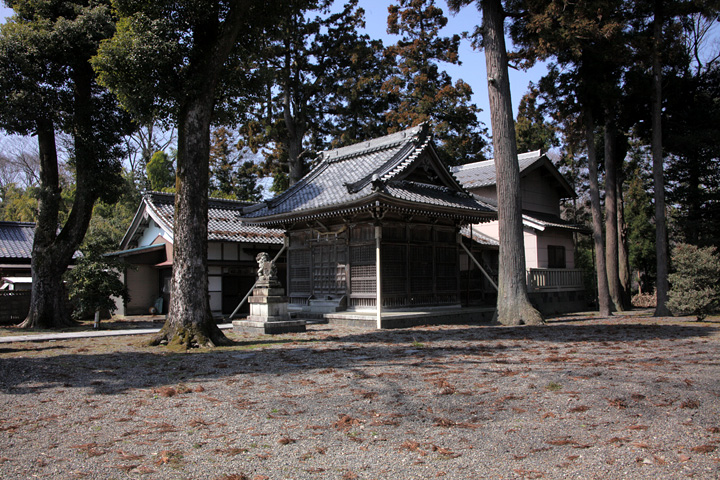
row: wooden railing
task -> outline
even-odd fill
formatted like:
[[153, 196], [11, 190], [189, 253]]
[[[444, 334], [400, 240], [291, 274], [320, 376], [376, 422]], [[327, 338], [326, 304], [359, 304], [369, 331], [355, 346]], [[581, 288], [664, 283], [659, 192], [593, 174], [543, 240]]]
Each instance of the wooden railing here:
[[582, 270], [578, 269], [530, 269], [527, 276], [528, 292], [541, 291], [562, 291], [583, 290]]

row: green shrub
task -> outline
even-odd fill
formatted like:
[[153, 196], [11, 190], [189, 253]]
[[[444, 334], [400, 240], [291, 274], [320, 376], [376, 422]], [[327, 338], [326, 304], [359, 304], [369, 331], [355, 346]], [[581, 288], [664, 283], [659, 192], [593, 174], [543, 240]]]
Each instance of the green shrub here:
[[97, 311], [107, 310], [111, 314], [117, 309], [113, 296], [121, 297], [127, 302], [129, 298], [127, 289], [119, 277], [118, 271], [124, 267], [116, 258], [102, 255], [108, 248], [107, 238], [102, 237], [93, 239], [85, 243], [81, 250], [83, 255], [77, 261], [75, 267], [66, 273], [66, 278], [68, 282], [70, 300], [74, 306], [73, 317], [77, 319], [89, 318]]
[[716, 254], [715, 247], [706, 247], [702, 248], [687, 244], [679, 244], [672, 250], [672, 262], [675, 272], [669, 275], [670, 285], [668, 307], [675, 313], [696, 315], [697, 319], [701, 320], [720, 306], [720, 257]]

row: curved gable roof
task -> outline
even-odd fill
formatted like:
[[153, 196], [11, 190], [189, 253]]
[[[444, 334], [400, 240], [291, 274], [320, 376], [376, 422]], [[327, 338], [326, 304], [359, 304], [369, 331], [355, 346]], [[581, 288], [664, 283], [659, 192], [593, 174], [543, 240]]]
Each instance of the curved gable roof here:
[[427, 211], [452, 210], [459, 216], [494, 216], [493, 210], [475, 200], [440, 162], [434, 149], [428, 126], [424, 124], [376, 139], [321, 153], [314, 168], [297, 183], [278, 197], [245, 209], [244, 218], [255, 223], [279, 223], [286, 220], [334, 214], [344, 210], [367, 208], [376, 201], [386, 205], [393, 205]]

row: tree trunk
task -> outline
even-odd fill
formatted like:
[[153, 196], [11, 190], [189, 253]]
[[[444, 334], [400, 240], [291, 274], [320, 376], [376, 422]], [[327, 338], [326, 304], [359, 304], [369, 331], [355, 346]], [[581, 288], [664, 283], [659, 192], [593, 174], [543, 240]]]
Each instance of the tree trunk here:
[[497, 320], [504, 325], [530, 324], [535, 325], [544, 323], [542, 316], [531, 304], [527, 292], [525, 266], [524, 242], [522, 224], [522, 207], [520, 191], [520, 174], [518, 165], [507, 62], [507, 55], [504, 36], [504, 16], [500, 0], [482, 0], [483, 22], [483, 45], [485, 52], [487, 70], [492, 132], [496, 170], [499, 226], [499, 278], [497, 312]]
[[20, 324], [20, 328], [58, 328], [76, 324], [70, 316], [66, 289], [63, 284], [63, 276], [86, 233], [98, 195], [96, 171], [99, 159], [94, 147], [95, 137], [92, 90], [94, 74], [88, 62], [80, 62], [72, 67], [73, 93], [73, 151], [75, 163], [76, 189], [72, 209], [62, 230], [58, 233], [60, 192], [53, 122], [47, 119], [38, 120], [37, 131], [41, 165], [38, 215], [31, 263], [33, 279], [30, 308], [27, 318]]
[[173, 233], [173, 263], [170, 304], [166, 321], [161, 331], [149, 344], [156, 345], [163, 343], [182, 348], [203, 347], [231, 344], [214, 321], [210, 308], [208, 287], [207, 262], [209, 163], [210, 147], [210, 129], [216, 90], [223, 67], [235, 43], [250, 5], [249, 1], [233, 3], [222, 25], [216, 17], [208, 16], [205, 22], [194, 26], [196, 43], [193, 58], [198, 61], [188, 66], [190, 78], [194, 80], [185, 93], [179, 110], [175, 210]]
[[286, 50], [285, 59], [285, 81], [283, 97], [283, 112], [284, 120], [287, 131], [287, 135], [285, 139], [288, 157], [288, 164], [289, 172], [288, 177], [290, 187], [298, 182], [304, 175], [304, 170], [301, 156], [302, 150], [302, 144], [305, 133], [303, 113], [304, 108], [300, 103], [302, 102], [293, 101], [293, 96], [294, 88], [298, 88], [297, 85], [298, 80], [297, 76], [293, 76], [291, 45], [288, 39], [285, 45]]
[[27, 329], [48, 328], [57, 328], [73, 325], [67, 307], [67, 297], [63, 288], [62, 277], [67, 265], [62, 266], [54, 251], [54, 243], [56, 238], [60, 195], [54, 125], [50, 119], [43, 119], [38, 122], [37, 132], [40, 161], [40, 184], [38, 200], [38, 216], [35, 231], [31, 262], [33, 282], [32, 281], [30, 307], [27, 317], [18, 327]]
[[623, 185], [625, 178], [622, 166], [618, 170], [619, 174], [617, 184], [617, 220], [619, 276], [621, 287], [624, 309], [628, 310], [632, 309], [631, 296], [631, 273], [629, 261], [629, 252], [627, 230], [624, 213], [624, 202]]
[[605, 250], [602, 227], [602, 214], [600, 204], [598, 177], [598, 166], [595, 146], [594, 129], [594, 122], [591, 107], [586, 106], [583, 113], [584, 119], [588, 155], [589, 177], [589, 185], [593, 226], [593, 237], [596, 254], [596, 266], [599, 312], [601, 316], [609, 316], [611, 312], [611, 300], [609, 292], [606, 267], [605, 262]]
[[605, 240], [606, 247], [605, 256], [609, 292], [616, 311], [624, 311], [623, 297], [619, 275], [619, 253], [617, 224], [618, 220], [617, 209], [617, 192], [616, 125], [608, 112], [606, 117], [604, 137], [605, 155]]
[[212, 113], [212, 93], [187, 102], [187, 106], [181, 110], [181, 122], [178, 127], [178, 145], [174, 223], [173, 232], [173, 264], [170, 301], [167, 319], [160, 333], [150, 342], [154, 345], [165, 343], [185, 348], [223, 345], [230, 343], [213, 319], [209, 301], [207, 265], [208, 207], [210, 128]]
[[652, 58], [653, 62], [652, 136], [653, 173], [655, 209], [656, 238], [657, 276], [656, 286], [657, 290], [657, 302], [654, 316], [670, 316], [671, 314], [667, 306], [668, 294], [668, 276], [667, 241], [663, 168], [662, 125], [662, 89], [661, 85], [662, 77], [660, 53], [663, 21], [661, 0], [656, 0], [655, 4], [654, 33]]
[[288, 124], [288, 132], [293, 132], [288, 134], [287, 143], [287, 147], [289, 168], [289, 185], [291, 186], [298, 182], [304, 175], [304, 168], [301, 156], [302, 150], [302, 144], [303, 136], [297, 134], [298, 127], [292, 119], [292, 130]]

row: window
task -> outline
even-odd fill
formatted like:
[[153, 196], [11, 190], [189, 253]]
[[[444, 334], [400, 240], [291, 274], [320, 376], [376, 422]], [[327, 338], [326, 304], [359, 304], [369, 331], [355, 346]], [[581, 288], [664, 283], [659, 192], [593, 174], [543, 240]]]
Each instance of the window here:
[[547, 247], [548, 255], [548, 268], [566, 268], [565, 253], [565, 246], [556, 246], [550, 245]]

